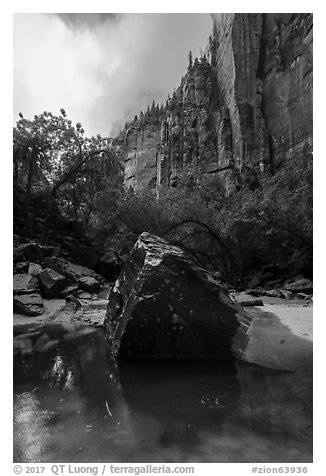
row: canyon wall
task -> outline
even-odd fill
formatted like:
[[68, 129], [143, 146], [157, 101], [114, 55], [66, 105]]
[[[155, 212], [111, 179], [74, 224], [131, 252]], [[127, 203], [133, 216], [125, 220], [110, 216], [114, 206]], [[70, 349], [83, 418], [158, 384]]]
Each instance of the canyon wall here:
[[115, 140], [115, 144], [123, 151], [125, 166], [125, 186], [138, 190], [151, 188], [159, 194], [162, 187], [174, 186], [178, 179], [178, 173], [190, 165], [200, 174], [212, 174], [221, 178], [228, 191], [242, 182], [254, 183], [257, 175], [272, 172], [285, 160], [289, 160], [296, 154], [306, 154], [312, 152], [312, 14], [249, 14], [212, 14], [213, 27], [205, 53], [193, 61], [190, 55], [188, 68], [179, 85], [163, 106], [154, 105], [126, 124], [125, 128]]

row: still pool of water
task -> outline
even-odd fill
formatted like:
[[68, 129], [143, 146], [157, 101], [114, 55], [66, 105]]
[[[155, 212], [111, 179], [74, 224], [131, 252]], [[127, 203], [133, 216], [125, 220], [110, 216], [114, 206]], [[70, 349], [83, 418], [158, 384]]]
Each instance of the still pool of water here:
[[32, 353], [24, 352], [14, 357], [14, 462], [238, 462], [312, 462], [312, 384], [310, 375], [274, 371], [247, 364], [223, 364], [212, 362], [121, 362], [116, 364], [109, 354], [102, 329], [82, 328], [75, 332], [66, 332], [62, 329], [47, 327], [36, 332], [39, 340], [47, 336], [47, 344]]

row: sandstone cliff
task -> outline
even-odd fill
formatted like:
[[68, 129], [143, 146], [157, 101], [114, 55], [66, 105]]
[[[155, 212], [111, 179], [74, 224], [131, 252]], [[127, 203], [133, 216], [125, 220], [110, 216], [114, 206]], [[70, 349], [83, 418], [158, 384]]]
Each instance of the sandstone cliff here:
[[170, 186], [176, 182], [179, 171], [190, 164], [196, 168], [200, 174], [213, 174], [222, 177], [227, 189], [238, 186], [241, 181], [248, 180], [250, 184], [258, 174], [272, 172], [283, 160], [290, 160], [294, 154], [312, 152], [312, 14], [213, 14], [213, 28], [205, 54], [193, 61], [190, 56], [187, 71], [179, 86], [167, 100], [165, 106], [153, 106], [129, 123], [114, 142], [123, 150], [125, 160], [125, 183], [136, 190], [150, 188], [159, 193], [161, 187]]

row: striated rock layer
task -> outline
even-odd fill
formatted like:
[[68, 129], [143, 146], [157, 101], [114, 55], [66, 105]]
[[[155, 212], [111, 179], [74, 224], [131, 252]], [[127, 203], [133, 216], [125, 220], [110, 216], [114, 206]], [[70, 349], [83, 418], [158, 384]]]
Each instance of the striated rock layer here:
[[280, 163], [296, 154], [309, 154], [312, 148], [312, 14], [258, 14], [248, 13], [244, 14], [213, 14], [213, 29], [205, 54], [193, 61], [189, 58], [188, 69], [179, 86], [168, 99], [164, 107], [153, 106], [129, 123], [113, 143], [125, 153], [125, 185], [136, 190], [151, 188], [159, 193], [161, 187], [173, 186], [176, 182], [180, 171], [190, 164], [201, 174], [212, 174], [222, 177], [228, 190], [243, 181], [273, 170]]

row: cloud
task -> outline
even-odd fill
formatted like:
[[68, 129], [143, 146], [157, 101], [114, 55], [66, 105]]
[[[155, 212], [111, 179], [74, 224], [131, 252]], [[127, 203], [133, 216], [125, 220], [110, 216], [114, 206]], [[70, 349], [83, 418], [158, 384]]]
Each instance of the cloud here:
[[96, 27], [101, 24], [110, 23], [118, 21], [123, 17], [123, 14], [111, 13], [59, 13], [55, 14], [70, 28], [75, 29], [83, 29], [92, 28]]
[[84, 126], [88, 134], [98, 134], [109, 135], [116, 132], [125, 121], [138, 113], [154, 100], [159, 103], [165, 101], [167, 94], [177, 87], [182, 75], [186, 71], [189, 50], [192, 50], [195, 57], [206, 45], [211, 27], [211, 21], [208, 14], [14, 14], [14, 120], [20, 111], [28, 118], [45, 110], [58, 114], [61, 107], [65, 108], [69, 117], [74, 121], [80, 121]]

